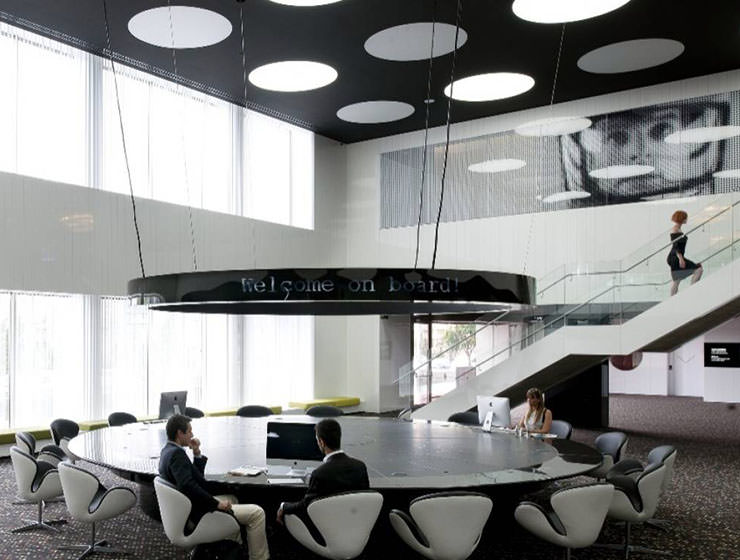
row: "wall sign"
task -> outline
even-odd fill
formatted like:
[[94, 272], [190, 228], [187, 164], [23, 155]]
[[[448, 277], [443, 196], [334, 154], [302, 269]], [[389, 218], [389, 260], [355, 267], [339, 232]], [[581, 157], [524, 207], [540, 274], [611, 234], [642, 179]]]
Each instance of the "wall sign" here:
[[704, 343], [704, 367], [710, 367], [740, 368], [740, 343]]

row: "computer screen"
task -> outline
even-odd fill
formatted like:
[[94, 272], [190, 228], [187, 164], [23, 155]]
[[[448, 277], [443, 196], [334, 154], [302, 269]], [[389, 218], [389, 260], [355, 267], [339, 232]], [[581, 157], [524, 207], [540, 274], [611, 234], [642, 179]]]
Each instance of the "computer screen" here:
[[509, 398], [493, 396], [479, 395], [477, 397], [478, 416], [481, 424], [484, 422], [486, 415], [489, 411], [493, 411], [492, 425], [507, 427], [511, 424], [510, 405]]
[[316, 440], [314, 423], [267, 422], [267, 436], [266, 455], [267, 459], [287, 459], [309, 461], [321, 461], [323, 457]]
[[160, 419], [168, 418], [175, 414], [184, 414], [185, 412], [187, 396], [187, 391], [173, 391], [171, 392], [162, 392], [160, 397], [159, 416]]

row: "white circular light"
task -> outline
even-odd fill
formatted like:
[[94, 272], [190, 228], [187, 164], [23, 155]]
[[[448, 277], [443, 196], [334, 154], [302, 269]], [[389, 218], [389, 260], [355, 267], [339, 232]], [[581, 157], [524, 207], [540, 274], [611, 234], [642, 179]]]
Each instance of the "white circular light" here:
[[328, 65], [311, 61], [282, 61], [261, 66], [251, 71], [248, 78], [251, 83], [260, 88], [273, 91], [292, 92], [306, 91], [323, 87], [335, 81], [338, 75], [335, 69]]
[[716, 126], [714, 127], [702, 127], [680, 130], [666, 136], [665, 142], [673, 144], [698, 143], [703, 143], [723, 140], [740, 135], [740, 126]]
[[454, 100], [476, 102], [497, 100], [515, 96], [525, 92], [532, 88], [535, 82], [533, 78], [525, 74], [500, 72], [501, 73], [492, 73], [482, 74], [460, 79], [445, 87], [444, 94], [450, 97], [450, 91]]
[[589, 173], [590, 176], [598, 179], [616, 179], [632, 177], [648, 174], [653, 172], [655, 168], [653, 166], [645, 165], [615, 165], [592, 170]]
[[590, 73], [603, 74], [624, 73], [654, 67], [668, 62], [680, 56], [684, 50], [684, 46], [681, 42], [669, 39], [654, 38], [619, 42], [601, 47], [591, 51], [580, 57], [577, 63], [579, 68]]
[[527, 162], [517, 159], [495, 159], [473, 164], [468, 167], [469, 171], [477, 173], [494, 173], [519, 169], [525, 166]]
[[[374, 34], [366, 41], [364, 46], [366, 51], [377, 58], [394, 61], [412, 61], [429, 59], [432, 40], [432, 30], [434, 24], [434, 44], [432, 53], [435, 58], [454, 51], [456, 29], [454, 25], [442, 23], [421, 22], [396, 26], [382, 30]], [[464, 45], [467, 40], [467, 33], [461, 28], [458, 36], [457, 47]]]
[[513, 12], [522, 19], [537, 23], [562, 23], [583, 20], [599, 16], [617, 9], [631, 1], [629, 0], [514, 0], [512, 7]]
[[590, 193], [583, 191], [562, 191], [549, 195], [541, 200], [544, 203], [553, 203], [566, 201], [571, 200], [586, 198], [591, 197]]
[[725, 170], [713, 173], [713, 176], [717, 178], [740, 178], [740, 169], [728, 169], [730, 170]]
[[325, 5], [335, 3], [342, 0], [269, 0], [273, 2], [284, 5], [303, 7], [307, 7]]
[[361, 124], [382, 123], [400, 120], [409, 116], [414, 113], [415, 109], [412, 105], [406, 103], [395, 101], [366, 101], [345, 106], [337, 111], [337, 116], [344, 121]]
[[128, 25], [129, 32], [138, 39], [147, 43], [160, 47], [181, 49], [206, 47], [218, 43], [228, 37], [232, 31], [232, 26], [228, 19], [216, 12], [200, 8], [187, 6], [164, 6], [146, 10], [135, 15], [129, 20]]
[[574, 133], [585, 129], [591, 126], [592, 122], [590, 119], [581, 117], [555, 117], [528, 122], [519, 126], [514, 129], [515, 133], [524, 136], [556, 136]]

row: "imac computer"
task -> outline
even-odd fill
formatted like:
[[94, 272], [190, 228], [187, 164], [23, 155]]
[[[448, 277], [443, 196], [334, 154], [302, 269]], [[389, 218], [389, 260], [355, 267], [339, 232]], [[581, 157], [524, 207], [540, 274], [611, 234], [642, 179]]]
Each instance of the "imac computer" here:
[[159, 419], [166, 419], [175, 414], [184, 414], [185, 412], [187, 396], [187, 391], [173, 391], [171, 392], [162, 392], [160, 398], [159, 415]]
[[[290, 476], [306, 476], [308, 467], [324, 458], [316, 440], [315, 423], [267, 422], [266, 459], [289, 460], [288, 464], [292, 466], [286, 474]], [[280, 469], [270, 469], [276, 471]]]
[[507, 427], [511, 424], [510, 405], [509, 398], [493, 396], [477, 395], [477, 403], [479, 422], [483, 425], [488, 413], [492, 412], [491, 426]]

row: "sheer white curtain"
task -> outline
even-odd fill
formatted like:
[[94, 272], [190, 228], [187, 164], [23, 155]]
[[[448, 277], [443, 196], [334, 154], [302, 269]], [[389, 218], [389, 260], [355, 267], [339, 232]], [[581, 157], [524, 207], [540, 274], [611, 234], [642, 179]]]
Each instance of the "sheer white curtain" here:
[[10, 351], [9, 342], [11, 311], [10, 305], [11, 299], [11, 294], [7, 292], [0, 292], [0, 427], [4, 428], [9, 426], [10, 420]]
[[88, 147], [86, 138], [87, 116], [87, 79], [88, 55], [82, 51], [19, 29], [0, 23], [0, 64], [3, 74], [0, 84], [0, 170], [77, 185], [87, 185], [87, 167]]
[[283, 405], [292, 400], [301, 400], [313, 397], [314, 361], [314, 318], [307, 316], [296, 317], [288, 316], [245, 316], [244, 352], [244, 385], [242, 398], [243, 404]]
[[14, 364], [11, 423], [15, 426], [46, 425], [56, 417], [79, 418], [85, 414], [87, 403], [85, 397], [85, 360], [83, 295], [69, 295], [27, 293], [15, 293], [14, 339]]
[[[212, 97], [184, 88], [142, 72], [116, 64], [116, 72], [121, 112], [135, 195], [222, 212], [234, 212], [233, 206], [231, 113], [229, 104]], [[113, 72], [106, 61], [103, 65], [102, 124], [102, 189], [128, 194], [128, 187]]]

